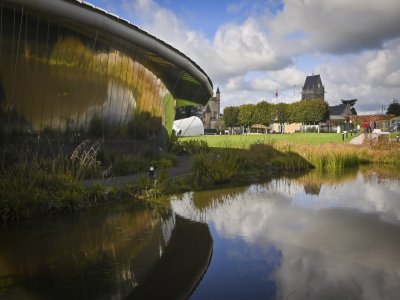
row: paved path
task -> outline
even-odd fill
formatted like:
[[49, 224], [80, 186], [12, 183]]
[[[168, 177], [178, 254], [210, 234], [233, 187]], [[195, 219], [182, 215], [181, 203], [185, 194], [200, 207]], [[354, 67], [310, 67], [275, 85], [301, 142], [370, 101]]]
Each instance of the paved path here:
[[[84, 184], [87, 188], [97, 183], [99, 183], [105, 186], [113, 186], [126, 184], [130, 183], [134, 183], [138, 178], [148, 178], [148, 172], [141, 173], [130, 175], [100, 179], [86, 180], [85, 179]], [[169, 178], [190, 176], [192, 173], [192, 161], [191, 157], [187, 156], [182, 156], [178, 158], [178, 165], [171, 168], [168, 171]]]
[[356, 137], [352, 139], [351, 139], [349, 143], [355, 145], [359, 145], [363, 144], [364, 138], [365, 140], [365, 135], [363, 134], [361, 134]]

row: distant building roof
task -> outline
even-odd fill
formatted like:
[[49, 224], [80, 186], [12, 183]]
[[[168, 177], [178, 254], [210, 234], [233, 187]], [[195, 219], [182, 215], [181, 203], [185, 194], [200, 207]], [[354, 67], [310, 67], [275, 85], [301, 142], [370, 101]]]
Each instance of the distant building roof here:
[[334, 116], [341, 115], [342, 115], [347, 106], [346, 104], [338, 104], [340, 105], [333, 106], [329, 106], [329, 112], [331, 116], [336, 115]]
[[[310, 76], [307, 76], [304, 84], [303, 89], [313, 89], [317, 87], [322, 87], [322, 82], [321, 79], [320, 75], [314, 75]], [[318, 86], [319, 83], [321, 86]]]
[[320, 75], [313, 75], [311, 76], [307, 76], [304, 85], [302, 89], [302, 100], [305, 100], [320, 99], [324, 100], [325, 89], [322, 83]]
[[329, 109], [330, 119], [341, 119], [347, 116], [352, 115], [353, 115], [353, 113], [350, 106], [346, 104], [338, 104], [340, 105], [333, 106], [329, 106]]
[[354, 106], [358, 99], [341, 99], [341, 101], [343, 104], [347, 104], [352, 107]]

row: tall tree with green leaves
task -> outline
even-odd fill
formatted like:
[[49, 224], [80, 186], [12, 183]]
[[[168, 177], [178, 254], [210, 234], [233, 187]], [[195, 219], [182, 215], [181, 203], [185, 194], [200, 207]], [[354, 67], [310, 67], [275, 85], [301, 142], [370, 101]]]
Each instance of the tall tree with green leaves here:
[[397, 117], [398, 116], [400, 116], [400, 103], [399, 103], [396, 101], [395, 101], [391, 103], [388, 107], [386, 114], [393, 114]]
[[329, 106], [327, 102], [323, 100], [319, 99], [315, 99], [313, 100], [304, 100], [304, 104], [302, 108], [304, 111], [303, 119], [302, 122], [307, 123], [317, 123], [327, 121], [329, 118]]
[[285, 123], [289, 122], [290, 118], [289, 113], [289, 104], [283, 103], [279, 103], [275, 105], [274, 104], [275, 112], [275, 121], [282, 124]]
[[239, 114], [239, 107], [231, 106], [227, 107], [225, 107], [224, 112], [224, 116], [225, 126], [232, 128], [233, 127], [239, 126], [239, 122], [238, 118]]
[[308, 101], [299, 101], [293, 103], [288, 106], [288, 118], [287, 122], [290, 123], [302, 123], [304, 119], [305, 109], [306, 111], [306, 106]]
[[255, 109], [253, 117], [254, 124], [261, 124], [267, 126], [271, 123], [273, 122], [274, 115], [273, 114], [273, 105], [265, 101], [260, 101], [262, 102], [257, 103]]
[[251, 104], [244, 104], [246, 105], [241, 105], [239, 108], [239, 116], [238, 114], [239, 125], [246, 127], [244, 128], [249, 128], [250, 126], [254, 124], [254, 119], [255, 105]]
[[188, 118], [192, 116], [196, 116], [200, 117], [202, 113], [202, 107], [200, 106], [183, 106], [181, 107], [177, 107], [176, 109], [175, 120], [186, 118]]

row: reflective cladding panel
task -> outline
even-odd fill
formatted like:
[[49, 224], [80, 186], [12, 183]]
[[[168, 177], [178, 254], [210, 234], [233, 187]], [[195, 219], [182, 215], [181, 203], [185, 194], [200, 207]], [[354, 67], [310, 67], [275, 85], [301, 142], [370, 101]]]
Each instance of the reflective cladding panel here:
[[11, 140], [17, 136], [46, 136], [69, 141], [79, 132], [82, 136], [93, 137], [145, 139], [164, 136], [171, 130], [175, 112], [175, 100], [158, 76], [146, 67], [146, 60], [138, 48], [124, 46], [127, 49], [115, 48], [103, 38], [104, 34], [94, 29], [83, 28], [78, 24], [70, 24], [65, 20], [58, 20], [51, 17], [7, 5], [0, 4], [0, 133], [2, 141]]

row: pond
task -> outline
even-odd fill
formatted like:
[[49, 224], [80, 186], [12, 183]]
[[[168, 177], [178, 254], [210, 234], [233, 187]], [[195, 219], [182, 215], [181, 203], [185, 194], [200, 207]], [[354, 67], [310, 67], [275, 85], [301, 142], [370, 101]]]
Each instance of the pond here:
[[9, 299], [211, 299], [399, 299], [400, 288], [400, 171], [386, 168], [368, 168], [346, 172], [338, 176], [326, 176], [314, 172], [292, 178], [278, 178], [261, 184], [185, 194], [172, 197], [165, 206], [128, 204], [106, 205], [74, 216], [56, 217], [44, 220], [36, 220], [1, 226], [0, 231], [0, 298]]

